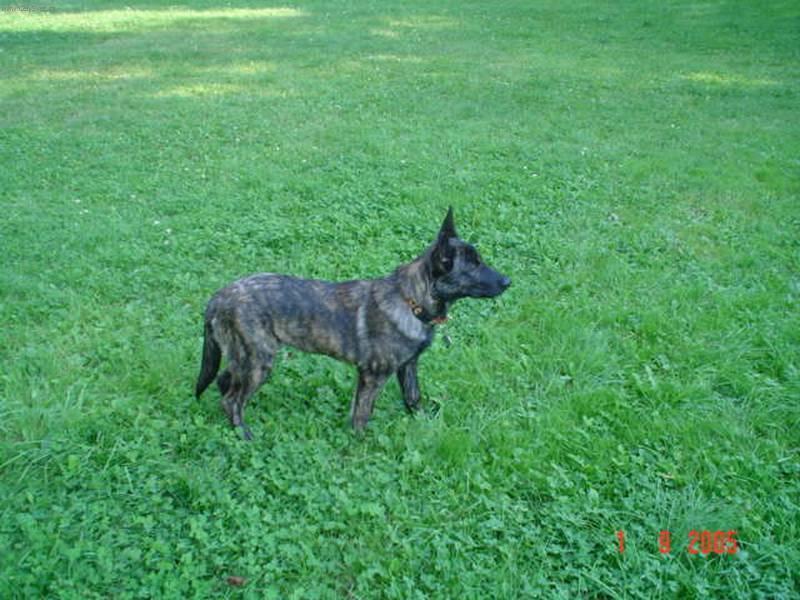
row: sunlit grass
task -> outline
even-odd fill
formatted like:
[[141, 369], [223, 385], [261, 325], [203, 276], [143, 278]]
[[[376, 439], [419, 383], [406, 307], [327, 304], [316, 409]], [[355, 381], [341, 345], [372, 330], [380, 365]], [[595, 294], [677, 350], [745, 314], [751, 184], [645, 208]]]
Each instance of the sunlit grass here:
[[138, 66], [128, 66], [124, 67], [114, 67], [102, 70], [48, 69], [42, 69], [32, 73], [26, 78], [35, 81], [51, 82], [72, 81], [76, 82], [95, 81], [116, 81], [134, 79], [153, 78], [156, 74], [155, 69]]
[[778, 85], [777, 81], [769, 79], [744, 77], [736, 74], [713, 73], [707, 72], [698, 72], [682, 76], [688, 80], [704, 83], [717, 84], [727, 86], [771, 86]]
[[155, 97], [168, 97], [175, 96], [179, 97], [208, 96], [216, 96], [245, 93], [246, 89], [244, 85], [225, 83], [208, 83], [206, 84], [185, 85], [172, 87], [158, 92]]
[[124, 9], [101, 9], [85, 12], [79, 10], [62, 12], [50, 8], [25, 10], [10, 8], [0, 11], [0, 31], [10, 31], [99, 32], [106, 33], [140, 31], [152, 28], [161, 28], [189, 22], [202, 23], [207, 21], [293, 18], [306, 16], [305, 11], [291, 7], [207, 9], [198, 10], [174, 7], [161, 9], [142, 9], [129, 7]]

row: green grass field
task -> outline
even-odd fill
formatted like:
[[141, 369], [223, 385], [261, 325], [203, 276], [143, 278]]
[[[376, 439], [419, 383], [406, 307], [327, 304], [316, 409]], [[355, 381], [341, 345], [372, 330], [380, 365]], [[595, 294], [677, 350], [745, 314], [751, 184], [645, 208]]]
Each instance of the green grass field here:
[[[800, 589], [800, 9], [796, 1], [476, 1], [300, 0], [265, 6], [257, 2], [36, 2], [0, 8], [0, 598], [790, 598]], [[276, 271], [329, 279], [381, 276], [415, 256], [432, 240], [448, 205], [455, 207], [457, 227], [515, 285], [496, 301], [462, 301], [449, 322], [420, 365], [424, 403], [441, 411], [407, 416], [395, 381], [383, 391], [365, 437], [353, 436], [346, 422], [355, 372], [327, 358], [287, 351], [247, 412], [256, 440], [245, 444], [222, 416], [216, 389], [194, 400], [205, 302], [216, 289], [249, 272]], [[736, 531], [736, 553], [688, 553], [691, 531]], [[661, 531], [671, 531], [671, 552], [658, 550]]]

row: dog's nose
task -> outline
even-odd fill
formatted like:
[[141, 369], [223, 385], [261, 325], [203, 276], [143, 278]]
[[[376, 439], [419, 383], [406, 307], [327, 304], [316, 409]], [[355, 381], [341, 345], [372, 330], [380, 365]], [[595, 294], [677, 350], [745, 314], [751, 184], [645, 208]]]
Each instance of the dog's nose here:
[[500, 285], [505, 289], [509, 287], [511, 284], [511, 279], [508, 277], [504, 276], [500, 281]]

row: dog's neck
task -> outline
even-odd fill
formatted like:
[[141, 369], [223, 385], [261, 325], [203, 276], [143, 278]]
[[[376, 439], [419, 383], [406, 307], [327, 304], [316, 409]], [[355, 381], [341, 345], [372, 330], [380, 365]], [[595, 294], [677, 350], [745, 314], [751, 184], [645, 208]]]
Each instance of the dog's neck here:
[[398, 283], [402, 296], [409, 309], [415, 317], [427, 325], [433, 325], [445, 323], [448, 318], [447, 314], [448, 304], [436, 297], [433, 287], [433, 279], [429, 258], [430, 252], [426, 251], [425, 253], [410, 263], [398, 268], [393, 275]]
[[448, 316], [446, 314], [437, 316], [431, 314], [421, 305], [412, 298], [405, 298], [405, 301], [414, 316], [425, 324], [443, 324], [448, 321]]

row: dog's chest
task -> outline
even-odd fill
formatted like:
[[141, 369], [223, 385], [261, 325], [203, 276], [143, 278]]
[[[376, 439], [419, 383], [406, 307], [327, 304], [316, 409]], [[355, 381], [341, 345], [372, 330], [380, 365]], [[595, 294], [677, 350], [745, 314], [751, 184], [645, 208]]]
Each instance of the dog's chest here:
[[415, 316], [405, 303], [394, 303], [386, 312], [386, 316], [392, 327], [393, 332], [397, 337], [405, 339], [410, 346], [415, 348], [421, 344], [429, 344], [432, 337], [432, 328], [426, 325]]
[[365, 306], [357, 312], [357, 336], [359, 343], [359, 363], [374, 371], [393, 371], [429, 346], [433, 337], [432, 327], [427, 327], [412, 314], [406, 305], [398, 303], [397, 305], [382, 305], [379, 310], [368, 310]]

